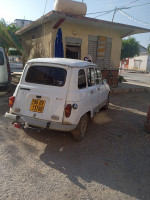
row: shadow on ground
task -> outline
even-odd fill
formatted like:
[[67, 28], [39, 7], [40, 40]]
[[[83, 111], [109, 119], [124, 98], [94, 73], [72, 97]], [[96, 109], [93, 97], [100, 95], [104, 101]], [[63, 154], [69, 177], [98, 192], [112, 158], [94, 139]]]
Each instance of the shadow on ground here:
[[71, 134], [67, 133], [50, 131], [48, 132], [36, 133], [32, 131], [28, 133], [29, 136], [47, 145], [44, 151], [40, 156], [41, 161], [45, 163], [48, 166], [53, 168], [66, 175], [71, 182], [82, 189], [86, 190], [88, 186], [94, 182], [101, 184], [112, 189], [143, 200], [150, 200], [150, 156], [150, 137], [146, 133], [144, 129], [144, 124], [150, 97], [150, 93], [146, 92], [142, 92], [140, 97], [138, 93], [128, 94], [122, 94], [118, 96], [112, 95], [110, 109], [105, 112], [103, 111], [99, 112], [90, 123], [88, 128], [87, 135], [83, 141], [79, 142], [75, 142], [72, 138]]
[[111, 91], [111, 93], [119, 93], [128, 92], [126, 93], [131, 92], [137, 92], [150, 91], [150, 88], [145, 85], [140, 85], [135, 83], [123, 82], [124, 83], [119, 83], [117, 88], [110, 87]]

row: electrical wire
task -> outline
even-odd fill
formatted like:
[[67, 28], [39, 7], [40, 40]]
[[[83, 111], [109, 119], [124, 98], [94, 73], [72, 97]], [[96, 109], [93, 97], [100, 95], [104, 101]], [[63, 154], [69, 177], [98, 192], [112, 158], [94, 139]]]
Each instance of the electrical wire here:
[[45, 5], [44, 11], [43, 14], [44, 16], [46, 8], [48, 0], [46, 0]]
[[140, 0], [135, 0], [133, 1], [128, 3], [123, 6], [123, 7], [129, 5], [138, 1]]
[[[116, 10], [115, 9], [104, 11], [91, 13], [85, 14], [87, 15], [96, 14], [106, 12], [107, 13], [108, 11], [108, 13]], [[123, 8], [125, 6], [129, 5], [138, 1], [140, 0], [135, 0], [133, 1], [128, 3], [118, 8], [119, 9]]]
[[132, 20], [141, 24], [150, 26], [150, 23], [146, 22], [145, 22], [134, 17], [121, 10], [119, 10], [120, 13], [125, 16]]
[[[141, 4], [133, 6], [132, 6], [128, 8], [122, 6], [118, 8], [116, 8], [113, 10], [103, 11], [106, 12], [102, 14], [95, 17], [96, 18], [102, 16], [106, 14], [108, 14], [116, 10], [120, 11], [123, 9], [128, 9], [142, 6], [147, 5], [149, 5], [150, 3], [144, 3], [146, 4]], [[132, 2], [131, 2], [125, 5], [128, 5], [132, 3], [139, 1], [137, 0]], [[123, 11], [122, 11], [122, 14], [125, 13], [123, 14], [127, 16], [128, 14]], [[150, 24], [146, 22], [142, 22], [146, 25], [148, 25]], [[131, 16], [128, 17], [132, 18], [137, 19]], [[137, 20], [138, 23], [140, 20]], [[100, 13], [102, 13], [101, 11]]]
[[95, 17], [93, 18], [98, 18], [99, 17], [110, 13], [116, 10], [114, 8], [114, 10], [106, 12], [106, 13], [99, 15], [98, 15]]
[[140, 7], [141, 6], [150, 4], [150, 3], [146, 3], [144, 4], [136, 5], [129, 8]]
[[111, 11], [114, 11], [114, 9], [110, 10], [108, 10], [99, 12], [89, 13], [85, 15], [90, 15], [94, 14], [103, 13]]

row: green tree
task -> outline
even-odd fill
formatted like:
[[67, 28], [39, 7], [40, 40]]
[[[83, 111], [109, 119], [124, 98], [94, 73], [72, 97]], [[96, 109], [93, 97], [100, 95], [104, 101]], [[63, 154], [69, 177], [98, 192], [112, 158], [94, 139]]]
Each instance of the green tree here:
[[138, 40], [137, 42], [135, 38], [131, 37], [132, 38], [124, 39], [122, 42], [121, 56], [121, 60], [123, 60], [127, 58], [133, 58], [134, 56], [138, 56], [139, 54], [139, 44]]
[[147, 50], [148, 48], [148, 52], [150, 55], [150, 45], [149, 43]]
[[7, 33], [5, 21], [2, 19], [0, 22], [0, 45], [6, 49], [7, 51], [9, 47], [13, 45], [12, 44], [9, 38], [8, 31]]
[[18, 29], [19, 30], [15, 25], [7, 25], [4, 19], [1, 19], [0, 22], [0, 46], [4, 47], [8, 53], [8, 50], [11, 46], [11, 48], [15, 48], [21, 52], [22, 51], [21, 46], [21, 41], [19, 37], [15, 35], [15, 33]]

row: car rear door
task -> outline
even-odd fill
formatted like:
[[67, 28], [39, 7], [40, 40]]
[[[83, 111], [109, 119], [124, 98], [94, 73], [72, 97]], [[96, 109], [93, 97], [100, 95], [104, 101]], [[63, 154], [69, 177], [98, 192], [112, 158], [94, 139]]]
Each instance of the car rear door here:
[[66, 68], [55, 66], [49, 66], [45, 64], [35, 64], [31, 66], [30, 66], [26, 73], [24, 74], [21, 82], [18, 88], [18, 90], [16, 94], [16, 98], [14, 106], [14, 108], [19, 108], [20, 110], [20, 114], [25, 116], [37, 118], [38, 119], [62, 122], [63, 118], [64, 108], [66, 99], [67, 89], [70, 73], [69, 68], [65, 67]]

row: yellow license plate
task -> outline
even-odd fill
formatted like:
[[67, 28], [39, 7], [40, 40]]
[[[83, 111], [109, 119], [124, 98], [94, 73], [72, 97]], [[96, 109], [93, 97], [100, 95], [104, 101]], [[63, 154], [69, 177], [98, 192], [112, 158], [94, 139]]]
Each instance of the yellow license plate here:
[[45, 105], [45, 100], [33, 99], [32, 100], [30, 107], [30, 111], [41, 113], [43, 113], [43, 112]]

